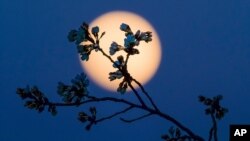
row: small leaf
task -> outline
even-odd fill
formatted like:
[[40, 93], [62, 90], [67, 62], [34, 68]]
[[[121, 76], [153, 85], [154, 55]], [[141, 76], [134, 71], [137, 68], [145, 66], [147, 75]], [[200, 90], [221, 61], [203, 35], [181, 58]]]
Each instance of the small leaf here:
[[170, 132], [171, 137], [174, 137], [174, 133], [175, 131], [173, 126], [172, 125], [169, 129], [169, 134]]
[[166, 135], [162, 135], [161, 138], [165, 140], [168, 140], [170, 138], [169, 135], [165, 134]]
[[57, 115], [57, 111], [55, 110], [54, 110], [51, 112], [52, 116], [56, 116]]
[[52, 116], [56, 116], [57, 114], [56, 106], [54, 105], [49, 105], [48, 110], [52, 115]]
[[76, 30], [71, 30], [68, 34], [67, 39], [68, 37], [69, 42], [74, 42], [76, 40], [77, 32]]
[[217, 97], [216, 95], [216, 99], [220, 100], [219, 101], [223, 99], [223, 96], [222, 95], [218, 95]]
[[92, 28], [92, 34], [95, 36], [97, 36], [99, 32], [99, 28], [100, 27], [96, 26]]
[[85, 122], [88, 121], [89, 117], [86, 113], [82, 112], [79, 112], [78, 118], [81, 122]]
[[120, 26], [120, 30], [124, 31], [125, 32], [131, 32], [131, 30], [129, 26], [130, 25], [128, 25], [124, 23], [123, 22]]
[[117, 70], [116, 72], [111, 72], [109, 73], [109, 77], [110, 81], [114, 81], [113, 80], [122, 78], [123, 76], [121, 71]]
[[126, 92], [128, 85], [126, 81], [124, 79], [119, 85], [118, 89], [117, 87], [117, 92], [120, 92], [122, 94], [126, 93]]
[[40, 113], [44, 111], [44, 106], [40, 106], [38, 109], [39, 114]]
[[97, 116], [96, 115], [97, 111], [96, 113], [96, 108], [94, 107], [90, 107], [90, 111], [93, 116]]
[[203, 96], [199, 96], [199, 100], [200, 102], [204, 102], [206, 98]]
[[25, 90], [21, 88], [17, 88], [16, 92], [22, 99], [26, 99], [28, 96], [25, 92]]
[[128, 52], [132, 55], [139, 54], [139, 50], [134, 48], [130, 51], [132, 52]]
[[31, 109], [33, 109], [37, 107], [37, 104], [33, 101], [26, 101], [25, 106]]
[[92, 123], [88, 124], [85, 128], [87, 131], [89, 131], [91, 129], [92, 125]]
[[176, 133], [175, 134], [176, 138], [180, 138], [181, 134], [181, 132], [179, 128], [176, 128]]
[[101, 38], [105, 35], [105, 31], [104, 33], [103, 31], [100, 37]]
[[212, 109], [209, 108], [205, 109], [205, 114], [209, 115], [210, 113], [211, 115], [211, 110]]
[[204, 103], [204, 104], [208, 106], [212, 104], [212, 100], [209, 98], [205, 100]]
[[140, 30], [137, 30], [136, 34], [135, 35], [136, 40], [138, 38], [140, 34]]

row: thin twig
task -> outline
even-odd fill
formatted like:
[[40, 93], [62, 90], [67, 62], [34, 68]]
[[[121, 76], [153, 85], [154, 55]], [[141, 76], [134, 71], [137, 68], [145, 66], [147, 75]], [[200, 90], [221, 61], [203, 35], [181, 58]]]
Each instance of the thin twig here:
[[142, 116], [138, 117], [137, 118], [128, 120], [129, 119], [120, 118], [120, 120], [124, 121], [122, 122], [131, 123], [137, 121], [150, 116], [154, 114], [151, 113], [149, 113]]
[[149, 100], [155, 109], [155, 110], [159, 111], [158, 107], [156, 105], [153, 100], [149, 95], [141, 84], [141, 83], [137, 81], [137, 80], [133, 78], [132, 80], [140, 87], [142, 91], [146, 96]]
[[208, 141], [211, 141], [213, 136], [213, 132], [214, 128], [212, 126], [209, 132], [209, 137]]
[[130, 54], [127, 54], [125, 62], [126, 69], [127, 68], [127, 64], [129, 59]]
[[214, 132], [212, 133], [214, 133], [213, 137], [214, 135], [214, 141], [218, 141], [217, 136], [217, 124], [214, 114], [210, 115], [212, 116], [213, 126], [214, 130], [213, 128]]
[[131, 106], [128, 106], [130, 107], [124, 109], [124, 110], [117, 112], [109, 116], [101, 118], [95, 121], [95, 123], [102, 122], [102, 121], [110, 119], [121, 114], [125, 113], [135, 107]]
[[212, 138], [214, 138], [214, 141], [218, 141], [217, 134], [217, 123], [215, 118], [214, 113], [209, 114], [211, 115], [211, 117], [213, 124], [209, 132], [209, 137], [208, 141], [212, 141]]
[[141, 106], [136, 104], [123, 99], [120, 99], [112, 97], [105, 97], [99, 98], [91, 96], [88, 96], [89, 99], [78, 103], [58, 103], [50, 102], [44, 103], [44, 105], [48, 105], [61, 106], [77, 106], [89, 103], [99, 102], [110, 101], [118, 103], [121, 103], [135, 107], [141, 108]]
[[98, 47], [99, 51], [101, 51], [103, 55], [109, 59], [112, 63], [115, 63], [113, 59], [103, 51], [103, 49], [99, 47], [99, 49]]
[[132, 85], [131, 82], [128, 82], [129, 87], [130, 87], [140, 102], [144, 108], [145, 107], [146, 107], [145, 103], [144, 102], [141, 97], [140, 97], [138, 93]]

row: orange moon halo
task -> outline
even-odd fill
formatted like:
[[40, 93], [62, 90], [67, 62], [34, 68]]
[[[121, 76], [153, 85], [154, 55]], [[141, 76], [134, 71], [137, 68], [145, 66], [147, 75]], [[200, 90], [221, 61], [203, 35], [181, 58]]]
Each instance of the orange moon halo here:
[[[128, 64], [128, 70], [132, 77], [138, 80], [142, 84], [146, 83], [153, 77], [157, 70], [159, 66], [161, 58], [161, 47], [160, 40], [155, 30], [151, 24], [146, 20], [140, 16], [136, 14], [130, 12], [118, 11], [113, 11], [115, 12], [110, 12], [102, 15], [98, 17], [90, 24], [90, 28], [95, 26], [99, 26], [100, 30], [99, 35], [104, 31], [107, 32], [100, 41], [100, 47], [109, 55], [109, 49], [113, 41], [117, 42], [120, 45], [124, 46], [124, 40], [125, 36], [124, 32], [120, 30], [120, 24], [124, 23], [128, 24], [134, 33], [138, 30], [142, 32], [151, 31], [152, 33], [152, 41], [148, 43], [142, 41], [139, 46], [136, 46], [140, 53], [132, 56], [130, 56]], [[97, 52], [93, 51], [89, 57], [89, 61], [85, 62], [81, 61], [81, 64], [84, 70], [91, 79], [98, 85], [107, 90], [116, 91], [119, 85], [123, 78], [117, 80], [111, 81], [109, 79], [109, 72], [113, 72], [117, 70], [111, 66], [114, 65], [104, 56], [103, 56], [101, 52]], [[122, 55], [125, 57], [125, 53], [123, 51], [115, 52], [115, 55], [111, 56], [113, 60], [117, 60], [117, 56]], [[135, 89], [139, 86], [134, 85]]]

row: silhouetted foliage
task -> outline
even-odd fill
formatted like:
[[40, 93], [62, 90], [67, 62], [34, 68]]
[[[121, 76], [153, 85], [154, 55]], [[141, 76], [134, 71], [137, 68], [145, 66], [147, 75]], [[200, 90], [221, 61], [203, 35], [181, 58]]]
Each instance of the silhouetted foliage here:
[[166, 141], [193, 141], [196, 140], [191, 137], [187, 135], [182, 135], [182, 134], [179, 128], [170, 127], [168, 131], [168, 134], [166, 134], [162, 135], [162, 139], [164, 139]]
[[[162, 135], [162, 139], [166, 141], [204, 141], [204, 139], [198, 135], [194, 133], [188, 128], [171, 116], [160, 111], [156, 104], [141, 84], [135, 78], [131, 76], [127, 69], [127, 64], [129, 60], [130, 56], [137, 55], [141, 52], [135, 47], [140, 45], [142, 41], [147, 43], [152, 41], [152, 34], [150, 31], [142, 32], [138, 30], [134, 33], [128, 25], [124, 23], [121, 24], [120, 29], [125, 33], [124, 46], [120, 45], [114, 41], [111, 43], [108, 56], [99, 45], [100, 39], [105, 35], [105, 31], [99, 34], [99, 27], [97, 26], [93, 27], [90, 32], [88, 24], [84, 23], [76, 30], [71, 30], [68, 35], [68, 40], [75, 43], [78, 52], [81, 56], [81, 60], [86, 61], [90, 59], [90, 55], [93, 51], [99, 52], [111, 62], [115, 70], [114, 72], [110, 72], [108, 77], [110, 81], [118, 79], [122, 79], [116, 91], [121, 94], [125, 94], [128, 87], [132, 90], [135, 96], [139, 101], [135, 103], [124, 99], [113, 97], [98, 97], [88, 91], [89, 81], [84, 73], [79, 74], [72, 80], [70, 85], [60, 82], [58, 83], [57, 92], [62, 99], [62, 102], [52, 102], [35, 86], [30, 88], [28, 85], [26, 88], [17, 88], [17, 93], [25, 102], [25, 106], [31, 109], [37, 110], [40, 113], [47, 109], [54, 117], [57, 113], [57, 107], [62, 106], [78, 106], [85, 105], [89, 103], [106, 102], [113, 102], [113, 104], [120, 103], [126, 106], [125, 108], [110, 114], [107, 116], [100, 117], [101, 113], [97, 115], [97, 111], [96, 107], [89, 107], [89, 111], [80, 111], [78, 114], [78, 120], [81, 122], [86, 124], [85, 129], [90, 130], [92, 126], [106, 120], [122, 115], [131, 110], [141, 110], [145, 112], [145, 114], [131, 119], [127, 119], [120, 117], [120, 120], [126, 123], [131, 123], [148, 117], [154, 115], [158, 116], [174, 124], [175, 127], [170, 127], [167, 134]], [[217, 141], [217, 121], [222, 119], [228, 111], [226, 108], [221, 107], [220, 102], [222, 99], [221, 95], [212, 98], [208, 98], [200, 95], [198, 100], [206, 106], [205, 114], [210, 115], [213, 123], [209, 133], [209, 141], [213, 140]], [[119, 51], [124, 51], [127, 56], [118, 56], [116, 61], [110, 57]], [[133, 81], [142, 90], [141, 94], [136, 90], [132, 84]], [[145, 100], [150, 100], [149, 104], [145, 104]], [[141, 95], [145, 96], [144, 99]]]
[[203, 96], [199, 96], [199, 101], [203, 103], [207, 108], [205, 109], [205, 113], [206, 115], [210, 115], [212, 120], [213, 124], [210, 130], [209, 135], [209, 139], [207, 140], [211, 141], [214, 136], [214, 141], [216, 141], [218, 140], [217, 133], [217, 120], [221, 120], [225, 115], [228, 111], [228, 109], [221, 107], [220, 102], [223, 98], [223, 96], [221, 95], [217, 95], [219, 96], [216, 96], [211, 99]]

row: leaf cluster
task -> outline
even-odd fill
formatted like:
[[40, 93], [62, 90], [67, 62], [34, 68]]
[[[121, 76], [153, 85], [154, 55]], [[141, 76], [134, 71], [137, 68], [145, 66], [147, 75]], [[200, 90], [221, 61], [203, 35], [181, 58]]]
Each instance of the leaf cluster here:
[[90, 130], [92, 126], [92, 125], [96, 124], [96, 115], [97, 111], [95, 107], [90, 107], [89, 110], [90, 114], [88, 114], [84, 112], [79, 112], [78, 117], [79, 121], [81, 121], [83, 123], [88, 122], [88, 123], [85, 128], [86, 130]]
[[26, 88], [17, 88], [16, 93], [24, 100], [26, 100], [24, 106], [30, 109], [33, 109], [39, 112], [39, 113], [43, 112], [46, 106], [48, 107], [48, 113], [49, 111], [52, 115], [56, 115], [57, 113], [57, 111], [55, 105], [51, 104], [49, 104], [49, 101], [47, 97], [45, 97], [43, 93], [35, 86], [31, 87], [31, 89], [28, 85]]
[[134, 47], [139, 46], [139, 45], [141, 41], [145, 41], [147, 43], [151, 41], [152, 41], [152, 33], [148, 31], [146, 32], [142, 32], [139, 30], [134, 34], [129, 25], [124, 23], [123, 22], [120, 26], [120, 30], [124, 32], [125, 32], [124, 45], [124, 46], [118, 44], [117, 42], [113, 41], [109, 49], [109, 52], [111, 56], [115, 54], [116, 52], [120, 51], [124, 51], [127, 55], [126, 54], [126, 59], [123, 58], [125, 57], [121, 55], [117, 57], [117, 60], [113, 62], [113, 67], [117, 69], [116, 71], [112, 72], [109, 73], [109, 77], [110, 81], [123, 78], [123, 79], [120, 83], [118, 89], [117, 87], [117, 92], [123, 94], [125, 93], [128, 86], [132, 79], [127, 69], [127, 65], [130, 54], [131, 55], [139, 54], [139, 50], [136, 48]]
[[162, 139], [166, 141], [192, 141], [196, 140], [191, 137], [187, 135], [182, 135], [181, 130], [179, 128], [175, 128], [172, 126], [171, 126], [168, 131], [168, 133], [161, 136]]
[[98, 51], [99, 49], [99, 41], [105, 33], [104, 31], [101, 35], [100, 37], [99, 34], [99, 28], [100, 27], [96, 26], [91, 29], [91, 33], [89, 30], [89, 26], [87, 23], [83, 22], [83, 23], [79, 28], [78, 30], [72, 29], [68, 34], [68, 40], [71, 42], [75, 42], [75, 43], [77, 46], [78, 53], [81, 55], [81, 59], [84, 61], [88, 61], [90, 55], [93, 50]]
[[88, 89], [87, 88], [89, 84], [89, 81], [84, 73], [82, 73], [78, 75], [73, 79], [71, 81], [72, 85], [67, 85], [61, 82], [58, 83], [57, 92], [63, 99], [64, 102], [67, 103], [71, 103], [73, 102], [77, 104], [81, 104], [80, 103], [89, 93]]
[[223, 98], [223, 96], [221, 95], [217, 95], [219, 96], [216, 96], [212, 98], [208, 98], [204, 96], [199, 96], [199, 101], [204, 104], [207, 108], [205, 110], [205, 114], [208, 115], [215, 115], [216, 119], [220, 119], [219, 120], [223, 118], [228, 111], [228, 109], [221, 106], [220, 103], [220, 102]]

